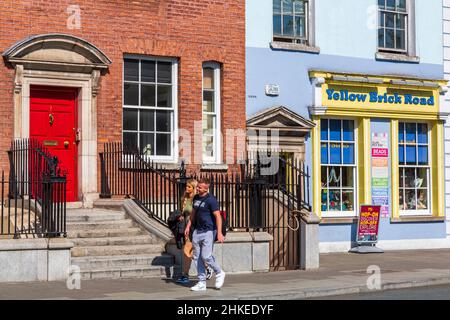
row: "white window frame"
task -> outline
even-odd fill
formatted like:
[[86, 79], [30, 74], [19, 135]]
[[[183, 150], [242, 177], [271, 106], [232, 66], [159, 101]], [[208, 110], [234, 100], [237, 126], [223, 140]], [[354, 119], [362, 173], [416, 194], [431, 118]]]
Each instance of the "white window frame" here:
[[[342, 140], [338, 141], [330, 140], [329, 129], [328, 125], [328, 140], [322, 140], [320, 136], [320, 149], [323, 142], [330, 144], [333, 143], [353, 143], [354, 147], [354, 159], [355, 161], [353, 165], [347, 164], [322, 164], [322, 160], [320, 163], [320, 174], [322, 174], [322, 167], [353, 167], [354, 175], [354, 185], [353, 189], [354, 195], [353, 211], [322, 211], [320, 206], [321, 216], [324, 218], [336, 218], [343, 217], [341, 218], [357, 217], [359, 212], [358, 207], [358, 189], [358, 135], [357, 120], [352, 118], [326, 118], [324, 117], [319, 120], [328, 120], [353, 121], [354, 127], [353, 134], [354, 132], [354, 141], [343, 141], [343, 126], [341, 126], [341, 136]], [[332, 187], [331, 191], [332, 190], [341, 190], [341, 198], [342, 196], [342, 190], [350, 190], [342, 187], [342, 177], [341, 175], [340, 187]], [[320, 198], [322, 195], [322, 177], [320, 177], [320, 182], [321, 186], [320, 193]], [[330, 148], [328, 148], [328, 159], [330, 159]], [[320, 128], [319, 136], [320, 135], [322, 128]], [[327, 207], [328, 205], [329, 199], [327, 199]], [[330, 189], [328, 186], [328, 192]], [[319, 151], [321, 154], [321, 149]]]
[[[123, 56], [122, 81], [122, 88], [124, 87], [125, 81], [125, 59], [131, 59], [143, 61], [153, 61], [168, 62], [172, 63], [172, 108], [166, 108], [142, 106], [125, 105], [125, 97], [123, 89], [122, 92], [122, 116], [124, 108], [134, 109], [163, 110], [167, 110], [172, 111], [171, 124], [172, 129], [171, 134], [172, 135], [170, 144], [171, 156], [156, 156], [158, 155], [150, 156], [144, 155], [142, 156], [148, 159], [160, 163], [178, 163], [178, 137], [179, 133], [178, 122], [178, 59], [174, 58], [163, 57], [142, 55], [135, 55], [127, 54]], [[140, 84], [141, 68], [139, 68], [139, 83], [138, 90], [139, 102], [141, 98], [141, 88]], [[122, 142], [123, 140], [123, 134], [124, 130], [122, 127]], [[132, 83], [134, 81], [126, 81]], [[138, 118], [138, 125], [139, 123], [139, 116]], [[157, 77], [157, 70], [156, 75]], [[138, 135], [139, 137], [139, 130]]]
[[[415, 45], [416, 47], [415, 34], [415, 0], [406, 0], [406, 10], [404, 13], [399, 11], [394, 11], [381, 9], [377, 3], [378, 10], [377, 31], [377, 52], [380, 53], [397, 54], [411, 56], [415, 56], [416, 52]], [[399, 13], [405, 15], [405, 49], [400, 49], [380, 47], [379, 44], [378, 31], [380, 28], [380, 17], [382, 12]], [[394, 33], [394, 41], [396, 41], [396, 36]]]
[[[202, 66], [202, 132], [202, 162], [205, 164], [221, 164], [222, 160], [222, 147], [221, 124], [221, 64], [214, 62], [205, 62]], [[214, 71], [214, 96], [215, 112], [213, 113], [203, 111], [203, 94], [204, 90], [203, 83], [204, 77], [203, 73], [205, 68], [212, 68]], [[203, 115], [215, 115], [213, 146], [213, 157], [205, 157], [203, 150], [203, 137], [204, 139], [203, 130]]]
[[[430, 145], [431, 140], [430, 127], [429, 123], [424, 122], [410, 121], [399, 121], [399, 126], [401, 122], [405, 124], [404, 135], [405, 143], [402, 144], [406, 147], [407, 145], [406, 140], [406, 123], [423, 124], [427, 125], [427, 133], [428, 143], [426, 144], [428, 148], [428, 165], [403, 165], [397, 164], [398, 168], [397, 169], [399, 173], [399, 180], [402, 176], [400, 170], [400, 169], [407, 168], [417, 169], [418, 168], [423, 168], [427, 169], [427, 199], [428, 209], [414, 210], [402, 210], [399, 202], [399, 210], [400, 216], [432, 216], [432, 196], [433, 190], [432, 185], [432, 176], [431, 172], [432, 168], [432, 162], [431, 143]], [[416, 130], [416, 141], [413, 146], [426, 145], [422, 143], [418, 144], [417, 134]], [[403, 188], [399, 186], [399, 190], [397, 190], [397, 194], [401, 189], [406, 190], [405, 185], [403, 180]], [[418, 159], [418, 148], [416, 148], [416, 159]], [[404, 153], [405, 161], [406, 163], [406, 148], [405, 147]], [[397, 152], [399, 152], [400, 140], [397, 147]], [[414, 188], [414, 190], [419, 190], [419, 188]], [[404, 196], [403, 201], [406, 200]], [[417, 196], [416, 199], [417, 202]]]

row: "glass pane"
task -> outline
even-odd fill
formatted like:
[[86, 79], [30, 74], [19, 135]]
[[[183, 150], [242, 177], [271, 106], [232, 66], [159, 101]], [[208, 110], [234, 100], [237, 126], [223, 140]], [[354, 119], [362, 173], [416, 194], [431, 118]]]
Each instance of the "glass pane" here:
[[214, 146], [213, 141], [214, 141], [213, 137], [209, 136], [204, 136], [203, 139], [203, 155], [206, 157], [213, 157], [214, 155]]
[[170, 134], [157, 134], [156, 137], [156, 155], [163, 156], [170, 156], [171, 152], [170, 140], [171, 136]]
[[394, 30], [392, 29], [386, 29], [385, 38], [386, 43], [385, 44], [385, 48], [394, 48]]
[[136, 84], [124, 83], [124, 104], [127, 105], [132, 105], [137, 106], [139, 105], [139, 101], [138, 90], [139, 92], [138, 84]]
[[405, 149], [403, 145], [400, 145], [399, 148], [399, 164], [401, 165], [405, 164], [405, 157], [404, 155]]
[[385, 13], [381, 13], [380, 11], [379, 18], [379, 27], [384, 27], [385, 25], [384, 26], [385, 18]]
[[273, 0], [273, 9], [274, 13], [281, 13], [281, 0]]
[[328, 183], [329, 187], [340, 187], [341, 181], [341, 167], [331, 167], [329, 168], [328, 179]]
[[428, 147], [426, 146], [419, 146], [418, 149], [418, 164], [421, 165], [427, 165], [428, 163]]
[[161, 132], [171, 132], [171, 112], [169, 111], [156, 111], [156, 131]]
[[396, 14], [395, 17], [396, 29], [400, 29], [404, 30], [405, 28], [405, 16], [401, 14]]
[[123, 130], [138, 130], [138, 125], [137, 127], [138, 121], [138, 110], [136, 109], [125, 109], [124, 107], [123, 112]]
[[139, 60], [135, 60], [125, 59], [124, 62], [124, 80], [127, 81], [139, 81]]
[[346, 141], [354, 141], [354, 121], [346, 120], [344, 120], [343, 123], [343, 140]]
[[396, 33], [396, 48], [398, 49], [405, 50], [406, 46], [405, 37], [405, 31], [399, 30], [397, 30]]
[[428, 209], [428, 205], [427, 190], [425, 189], [421, 189], [423, 190], [418, 190], [417, 207], [418, 210], [423, 210]]
[[342, 194], [342, 211], [354, 211], [354, 192], [352, 191], [343, 191]]
[[342, 167], [342, 187], [345, 188], [354, 188], [354, 173], [353, 175], [354, 169], [351, 167]]
[[321, 184], [322, 188], [327, 188], [328, 184], [328, 177], [327, 168], [326, 166], [322, 166], [321, 169]]
[[414, 190], [405, 190], [405, 196], [406, 210], [416, 210], [416, 191]]
[[378, 4], [380, 8], [384, 8], [385, 6], [385, 0], [378, 0]]
[[399, 191], [399, 206], [400, 210], [406, 210], [406, 205], [404, 201], [404, 196], [403, 198], [404, 191], [405, 190], [401, 189]]
[[124, 149], [128, 149], [135, 150], [137, 147], [137, 133], [125, 132], [123, 132], [123, 143]]
[[215, 120], [215, 116], [211, 115], [205, 115], [207, 116], [203, 116], [203, 134], [206, 135], [214, 135]]
[[155, 85], [150, 85], [142, 84], [141, 87], [141, 106], [155, 106]]
[[340, 141], [341, 139], [341, 120], [330, 120], [330, 140], [336, 141]]
[[303, 17], [295, 17], [295, 36], [298, 37], [304, 38], [305, 36], [305, 18]]
[[155, 82], [155, 62], [153, 61], [142, 61], [141, 64], [141, 81], [144, 82]]
[[333, 164], [340, 164], [342, 163], [341, 158], [341, 144], [339, 143], [331, 143], [330, 146], [330, 163]]
[[328, 211], [328, 193], [326, 189], [324, 190], [322, 190], [321, 203], [321, 211]]
[[395, 10], [396, 6], [396, 0], [387, 0], [386, 3], [386, 9], [391, 10]]
[[405, 187], [408, 188], [414, 188], [415, 186], [415, 169], [413, 168], [405, 168]]
[[203, 91], [203, 111], [206, 112], [215, 112], [214, 99], [214, 92], [212, 91]]
[[416, 147], [414, 146], [406, 146], [406, 164], [409, 165], [413, 165], [417, 164], [416, 157]]
[[386, 26], [384, 27], [390, 28], [394, 28], [394, 26], [395, 14], [391, 13], [385, 13], [385, 18]]
[[406, 11], [406, 0], [397, 0], [397, 10], [400, 11]]
[[153, 110], [149, 110], [141, 109], [140, 112], [140, 130], [143, 131], [154, 131], [154, 112]]
[[378, 45], [380, 48], [384, 48], [385, 46], [384, 30], [385, 30], [384, 28], [380, 28], [379, 30], [378, 28]]
[[203, 89], [214, 89], [214, 69], [210, 68], [204, 68], [203, 71]]
[[404, 123], [399, 123], [399, 143], [404, 143]]
[[326, 143], [322, 143], [321, 146], [321, 163], [324, 164], [328, 164], [328, 144]]
[[416, 143], [416, 124], [414, 123], [406, 123], [406, 142], [409, 143]]
[[283, 0], [283, 12], [286, 13], [293, 13], [293, 1], [296, 1], [294, 0]]
[[330, 211], [341, 211], [341, 192], [338, 190], [330, 190], [329, 193]]
[[157, 101], [157, 106], [160, 107], [171, 108], [172, 106], [172, 87], [170, 86], [158, 85], [158, 89], [157, 96], [158, 94]]
[[289, 15], [284, 15], [283, 18], [283, 35], [285, 36], [289, 36], [293, 37], [294, 35], [294, 23], [293, 16]]
[[140, 149], [142, 154], [147, 155], [154, 155], [154, 134], [152, 133], [141, 133], [140, 136]]
[[172, 64], [169, 62], [158, 62], [157, 66], [158, 78], [158, 83], [171, 83], [172, 77]]
[[321, 140], [328, 140], [328, 120], [324, 119], [322, 119], [320, 124], [321, 132]]
[[354, 155], [354, 144], [345, 144], [344, 142], [343, 147], [343, 164], [354, 164], [355, 160]]
[[405, 174], [405, 170], [404, 168], [400, 168], [399, 182], [399, 186], [402, 187], [404, 187], [404, 180]]
[[417, 168], [417, 177], [414, 184], [416, 188], [427, 188], [428, 186], [428, 169], [424, 168]]
[[274, 13], [273, 20], [273, 32], [275, 36], [280, 35], [282, 35], [281, 26], [281, 15], [275, 15]]
[[305, 1], [301, 0], [297, 0], [295, 1], [294, 2], [294, 6], [295, 14], [298, 15], [304, 15], [305, 13]]
[[419, 123], [418, 125], [417, 123], [418, 129], [418, 143], [428, 143], [428, 131], [427, 124], [425, 124]]

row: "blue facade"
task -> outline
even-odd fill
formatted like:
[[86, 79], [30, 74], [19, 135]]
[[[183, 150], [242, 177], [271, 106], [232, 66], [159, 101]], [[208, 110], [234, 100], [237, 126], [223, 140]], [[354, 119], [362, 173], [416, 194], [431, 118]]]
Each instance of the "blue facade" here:
[[[393, 75], [431, 79], [444, 79], [442, 39], [442, 0], [415, 0], [416, 54], [420, 59], [419, 63], [394, 62], [377, 60], [375, 56], [377, 49], [377, 0], [316, 0], [314, 19], [315, 46], [320, 48], [320, 53], [312, 53], [274, 49], [270, 47], [272, 39], [273, 0], [246, 0], [246, 95], [247, 117], [261, 110], [280, 105], [285, 106], [305, 118], [310, 119], [308, 107], [312, 105], [313, 93], [308, 71], [312, 69], [336, 72], [376, 75]], [[388, 218], [382, 218], [380, 225], [380, 240], [418, 239], [437, 239], [446, 237], [446, 229], [445, 222], [405, 223], [391, 223]], [[356, 224], [321, 224], [320, 229], [320, 242], [342, 242], [355, 240]], [[265, 95], [264, 87], [269, 84], [278, 84], [280, 89], [279, 96], [274, 97]], [[312, 140], [307, 138], [305, 158], [308, 165], [312, 165]], [[373, 132], [390, 124], [372, 118], [371, 127]]]

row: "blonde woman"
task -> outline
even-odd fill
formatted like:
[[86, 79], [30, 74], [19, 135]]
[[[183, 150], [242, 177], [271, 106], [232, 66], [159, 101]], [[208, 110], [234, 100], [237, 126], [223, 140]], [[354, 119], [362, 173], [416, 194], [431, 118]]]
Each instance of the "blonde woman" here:
[[[186, 220], [184, 225], [187, 225], [189, 221], [189, 218], [193, 208], [193, 199], [196, 194], [197, 186], [198, 182], [194, 179], [187, 180], [186, 188], [185, 192], [181, 200], [181, 204], [182, 214], [180, 217], [180, 221]], [[192, 244], [188, 235], [185, 238], [185, 243], [183, 247], [182, 276], [175, 282], [182, 284], [189, 284], [189, 272], [192, 260]], [[208, 266], [206, 266], [206, 274], [208, 279], [212, 278], [213, 270]]]

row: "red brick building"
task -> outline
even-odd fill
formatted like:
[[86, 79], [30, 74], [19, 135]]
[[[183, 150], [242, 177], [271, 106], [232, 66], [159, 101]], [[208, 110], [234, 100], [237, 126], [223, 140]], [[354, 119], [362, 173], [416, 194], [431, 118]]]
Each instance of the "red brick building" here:
[[184, 159], [199, 168], [206, 163], [217, 165], [224, 164], [236, 155], [238, 147], [227, 145], [226, 131], [230, 129], [245, 131], [245, 0], [156, 0], [134, 1], [123, 0], [107, 1], [103, 0], [53, 1], [3, 0], [0, 5], [0, 48], [3, 58], [0, 68], [0, 169], [8, 171], [7, 151], [13, 138], [37, 138], [61, 157], [72, 186], [73, 200], [90, 201], [99, 194], [99, 153], [107, 141], [123, 141], [125, 145], [136, 145], [153, 160], [173, 165]]

